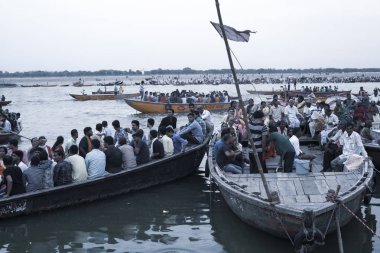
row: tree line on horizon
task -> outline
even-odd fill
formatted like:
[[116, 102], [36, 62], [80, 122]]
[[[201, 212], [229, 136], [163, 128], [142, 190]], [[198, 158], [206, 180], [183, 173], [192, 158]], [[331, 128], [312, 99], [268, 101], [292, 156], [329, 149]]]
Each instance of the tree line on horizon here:
[[[130, 76], [153, 75], [179, 75], [200, 74], [204, 75], [211, 74], [231, 74], [231, 69], [219, 69], [197, 70], [187, 67], [182, 69], [162, 69], [160, 68], [143, 72], [139, 70], [133, 70], [129, 69], [124, 71], [120, 70], [109, 70], [87, 71], [37, 71], [15, 72], [0, 71], [0, 78], [15, 78], [38, 77], [71, 77], [94, 76]], [[337, 73], [346, 73], [361, 72], [365, 73], [372, 72], [380, 72], [380, 68], [319, 68], [297, 69], [290, 68], [288, 69], [260, 68], [258, 69], [253, 69], [237, 70], [237, 73], [242, 74], [319, 74], [326, 73], [330, 74]]]

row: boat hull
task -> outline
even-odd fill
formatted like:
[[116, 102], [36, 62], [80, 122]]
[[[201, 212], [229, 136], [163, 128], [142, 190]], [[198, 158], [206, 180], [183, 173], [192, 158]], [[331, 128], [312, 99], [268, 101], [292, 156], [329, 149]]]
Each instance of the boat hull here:
[[104, 177], [93, 180], [89, 180], [83, 183], [77, 183], [53, 188], [32, 193], [23, 194], [0, 200], [0, 219], [21, 215], [50, 210], [59, 208], [97, 200], [104, 199], [121, 194], [139, 190], [165, 183], [188, 176], [196, 172], [205, 154], [209, 138], [203, 144], [176, 155], [156, 161], [147, 164], [128, 171], [124, 171]]
[[[130, 99], [125, 99], [125, 102], [131, 107], [140, 112], [145, 113], [166, 113], [168, 109], [173, 109], [175, 113], [186, 113], [190, 112], [190, 110], [188, 104], [182, 104], [176, 103], [168, 104], [162, 103], [148, 102]], [[230, 107], [230, 103], [197, 103], [196, 106], [198, 106], [202, 105], [204, 109], [206, 109], [210, 111], [226, 111]]]
[[80, 101], [97, 100], [115, 100], [120, 99], [131, 98], [139, 96], [139, 93], [132, 93], [130, 94], [117, 94], [119, 95], [111, 94], [93, 94], [89, 95], [75, 94], [68, 94], [75, 99]]
[[[230, 179], [224, 175], [218, 167], [212, 157], [212, 153], [209, 153], [208, 163], [211, 177], [213, 181], [218, 187], [225, 201], [232, 211], [244, 222], [256, 228], [276, 236], [284, 238], [288, 237], [284, 229], [285, 228], [287, 232], [293, 238], [302, 230], [303, 224], [303, 209], [308, 208], [313, 209], [315, 217], [315, 227], [323, 233], [327, 230], [327, 234], [333, 232], [337, 229], [337, 225], [333, 219], [329, 227], [328, 223], [337, 204], [323, 200], [325, 195], [319, 195], [315, 202], [311, 202], [311, 197], [317, 196], [306, 194], [306, 191], [303, 196], [309, 195], [310, 200], [303, 202], [293, 202], [285, 199], [286, 197], [282, 196], [283, 192], [280, 192], [280, 204], [271, 204], [267, 199], [262, 197], [262, 193], [251, 192], [245, 189], [252, 189], [250, 185], [257, 181], [252, 180], [240, 181], [245, 179], [239, 177], [239, 182], [244, 182], [245, 187], [240, 186]], [[340, 193], [340, 200], [351, 212], [355, 213], [359, 211], [364, 198], [367, 193], [367, 186], [371, 184], [374, 176], [373, 165], [368, 165], [368, 173], [363, 173], [355, 183], [348, 186], [344, 191]], [[329, 177], [329, 179], [344, 175], [349, 172], [336, 173], [332, 172], [325, 175], [321, 173], [316, 173], [310, 176], [298, 176], [293, 173], [282, 173], [278, 174], [270, 173], [278, 181], [268, 181], [270, 188], [272, 183], [288, 180], [288, 175], [298, 180], [313, 181], [321, 180], [321, 178]], [[339, 225], [342, 227], [349, 223], [353, 217], [346, 209], [340, 206]], [[260, 186], [263, 190], [261, 181], [257, 174]], [[251, 174], [247, 178], [256, 177]], [[339, 181], [343, 184], [347, 183]]]
[[11, 103], [13, 101], [0, 101], [0, 107], [3, 106], [5, 106]]
[[18, 137], [17, 135], [10, 133], [0, 133], [0, 145], [8, 144], [11, 139], [17, 139]]

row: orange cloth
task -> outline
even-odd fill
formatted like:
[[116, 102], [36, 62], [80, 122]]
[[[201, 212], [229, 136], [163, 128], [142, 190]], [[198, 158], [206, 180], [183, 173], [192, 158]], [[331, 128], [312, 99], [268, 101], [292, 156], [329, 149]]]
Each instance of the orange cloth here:
[[271, 157], [275, 157], [276, 155], [275, 146], [272, 144], [274, 143], [270, 143], [265, 153], [264, 154], [263, 159], [265, 160], [270, 158]]

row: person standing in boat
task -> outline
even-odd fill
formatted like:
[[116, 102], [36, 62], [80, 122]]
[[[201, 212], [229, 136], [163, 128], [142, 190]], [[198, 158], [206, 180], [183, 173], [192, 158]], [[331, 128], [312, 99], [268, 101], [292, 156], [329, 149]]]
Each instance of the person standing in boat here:
[[159, 127], [163, 126], [166, 127], [170, 125], [171, 126], [175, 129], [176, 129], [177, 119], [174, 115], [174, 110], [172, 109], [168, 109], [167, 112], [167, 116], [162, 119], [160, 124]]
[[275, 125], [278, 126], [281, 121], [283, 117], [283, 107], [278, 105], [280, 104], [279, 103], [277, 99], [274, 99], [270, 108], [269, 114], [270, 122]]
[[140, 165], [148, 163], [150, 160], [150, 154], [149, 149], [145, 142], [142, 141], [142, 139], [144, 135], [144, 131], [141, 129], [140, 128], [137, 132], [132, 135], [133, 139], [133, 141], [130, 145], [134, 148], [134, 152], [136, 157], [136, 161], [137, 165]]
[[93, 179], [104, 176], [106, 173], [105, 169], [106, 165], [106, 158], [105, 153], [98, 149], [100, 149], [100, 144], [99, 140], [95, 139], [93, 139], [91, 145], [93, 148], [91, 151], [86, 154], [85, 161], [86, 167], [87, 169], [88, 179]]
[[4, 173], [4, 179], [6, 187], [6, 193], [3, 197], [8, 197], [24, 193], [26, 192], [22, 177], [22, 172], [20, 168], [16, 166], [13, 166], [13, 161], [12, 157], [6, 155], [3, 159], [3, 163], [6, 168], [3, 173]]
[[243, 168], [235, 164], [234, 163], [235, 160], [237, 156], [241, 155], [242, 151], [233, 151], [232, 147], [233, 147], [235, 139], [234, 138], [231, 134], [227, 134], [223, 136], [223, 142], [220, 147], [217, 151], [216, 157], [216, 161], [219, 167], [225, 172], [230, 172], [234, 174], [242, 174], [243, 172]]
[[81, 140], [79, 144], [79, 155], [80, 155], [84, 158], [85, 158], [87, 153], [89, 153], [92, 149], [93, 148], [92, 145], [91, 136], [93, 135], [91, 127], [85, 127], [84, 130], [84, 135]]
[[65, 152], [66, 156], [69, 154], [69, 150], [71, 146], [76, 145], [74, 146], [78, 146], [77, 141], [78, 137], [78, 133], [77, 129], [72, 129], [71, 132], [71, 139], [68, 140], [65, 146]]
[[352, 122], [348, 122], [346, 126], [346, 130], [340, 138], [339, 140], [340, 146], [341, 144], [343, 148], [342, 150], [342, 154], [333, 160], [331, 162], [331, 167], [334, 172], [339, 172], [343, 171], [344, 163], [346, 160], [347, 162], [348, 157], [352, 155], [361, 155], [365, 157], [368, 157], [366, 150], [365, 150], [362, 142], [361, 137], [357, 132], [353, 131], [354, 126]]
[[133, 147], [127, 144], [126, 139], [123, 137], [122, 136], [119, 140], [119, 147], [117, 147], [121, 150], [122, 154], [122, 159], [123, 163], [122, 164], [122, 168], [125, 170], [131, 169], [137, 166], [136, 159], [134, 152]]
[[346, 125], [344, 121], [340, 121], [336, 129], [332, 130], [328, 135], [329, 140], [326, 146], [325, 150], [323, 154], [323, 170], [320, 172], [327, 172], [331, 171], [331, 161], [335, 159], [338, 156], [342, 154], [342, 147], [339, 142], [340, 137], [342, 136], [345, 131], [346, 127]]
[[104, 152], [106, 156], [106, 166], [105, 170], [110, 173], [116, 173], [121, 171], [122, 169], [122, 162], [123, 164], [122, 154], [121, 150], [115, 147], [113, 138], [110, 136], [108, 136], [104, 138]]
[[277, 128], [275, 126], [271, 126], [269, 132], [270, 132], [268, 140], [269, 143], [273, 143], [275, 147], [276, 153], [281, 156], [281, 160], [284, 161], [283, 171], [288, 173], [292, 172], [295, 156], [295, 150], [291, 143], [290, 142], [288, 137], [277, 132]]
[[[266, 167], [266, 164], [263, 158], [263, 153], [265, 152], [266, 148], [266, 142], [268, 134], [268, 130], [265, 124], [264, 123], [264, 113], [261, 111], [256, 111], [251, 115], [249, 123], [249, 127], [254, 144], [259, 157], [260, 162], [263, 169], [264, 173], [267, 173], [268, 171]], [[258, 168], [258, 164], [256, 162], [252, 148], [250, 148], [249, 151], [250, 169], [250, 173], [257, 173], [259, 172]]]
[[87, 170], [84, 158], [78, 155], [79, 150], [77, 145], [72, 145], [69, 149], [69, 154], [67, 158], [64, 160], [70, 163], [72, 167], [72, 174], [73, 182], [81, 182], [87, 180], [88, 174], [87, 175]]
[[144, 81], [141, 81], [139, 89], [140, 94], [141, 98], [140, 101], [143, 101], [144, 95]]
[[127, 141], [129, 143], [128, 133], [120, 126], [120, 122], [118, 120], [114, 120], [112, 123], [112, 127], [113, 126], [115, 130], [114, 139], [115, 145], [118, 146], [119, 144], [119, 139], [122, 137], [124, 137]]

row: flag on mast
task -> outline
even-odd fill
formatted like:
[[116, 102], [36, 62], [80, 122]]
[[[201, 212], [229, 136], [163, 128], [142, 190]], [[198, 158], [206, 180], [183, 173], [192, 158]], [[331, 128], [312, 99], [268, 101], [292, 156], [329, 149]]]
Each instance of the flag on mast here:
[[[232, 27], [224, 25], [223, 25], [227, 39], [234, 41], [241, 42], [248, 42], [250, 37], [250, 33], [256, 33], [256, 31], [245, 30], [243, 31], [238, 31]], [[222, 30], [220, 25], [221, 24], [210, 21], [210, 22], [217, 31], [222, 38], [223, 38]]]

